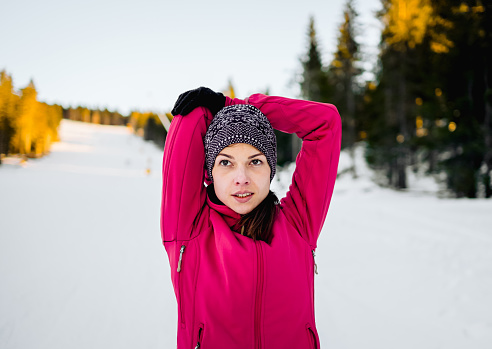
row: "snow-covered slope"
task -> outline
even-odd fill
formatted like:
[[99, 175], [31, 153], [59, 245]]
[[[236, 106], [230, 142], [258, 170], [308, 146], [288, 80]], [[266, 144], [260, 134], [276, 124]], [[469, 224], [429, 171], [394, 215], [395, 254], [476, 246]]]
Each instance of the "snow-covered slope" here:
[[[162, 151], [129, 132], [125, 127], [95, 125], [63, 120], [60, 129], [62, 142], [55, 144], [49, 156], [22, 164], [15, 159], [6, 159], [0, 170], [0, 348], [172, 348], [176, 346], [176, 305], [165, 251], [160, 242], [159, 221]], [[316, 300], [317, 325], [323, 348], [346, 349], [464, 348], [489, 349], [492, 344], [492, 200], [438, 199], [435, 195], [418, 192], [402, 193], [380, 188], [370, 180], [371, 174], [358, 155], [360, 178], [354, 180], [344, 174], [337, 181], [327, 220], [319, 241], [317, 253]], [[272, 186], [280, 197], [287, 190], [293, 167], [279, 173]], [[348, 166], [347, 154], [342, 154], [340, 169]], [[433, 185], [420, 181], [431, 194]]]

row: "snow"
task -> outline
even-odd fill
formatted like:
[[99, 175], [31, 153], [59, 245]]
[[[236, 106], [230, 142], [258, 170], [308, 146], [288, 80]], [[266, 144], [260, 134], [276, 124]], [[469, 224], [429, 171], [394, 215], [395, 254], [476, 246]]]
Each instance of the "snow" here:
[[[132, 134], [126, 127], [94, 125], [62, 119], [60, 130], [62, 141], [54, 144], [51, 154], [41, 159], [28, 159], [6, 158], [0, 168], [0, 348], [176, 348], [176, 305], [166, 254], [160, 240], [159, 222], [162, 152], [155, 146]], [[492, 345], [492, 200], [446, 199], [438, 197], [439, 186], [430, 178], [415, 175], [410, 179], [411, 191], [397, 192], [373, 184], [374, 173], [364, 165], [360, 146], [356, 158], [359, 177], [354, 179], [346, 172], [337, 181], [328, 216], [319, 240], [316, 259], [319, 273], [315, 278], [317, 326], [323, 348], [343, 349], [446, 348], [489, 349]], [[290, 165], [279, 172], [272, 186], [280, 197], [288, 187], [294, 166]], [[342, 152], [339, 173], [350, 165], [348, 154]]]

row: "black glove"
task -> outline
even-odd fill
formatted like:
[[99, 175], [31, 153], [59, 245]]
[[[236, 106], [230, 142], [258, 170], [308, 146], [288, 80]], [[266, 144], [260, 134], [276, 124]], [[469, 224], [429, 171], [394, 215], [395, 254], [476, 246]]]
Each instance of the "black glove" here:
[[171, 112], [173, 116], [180, 115], [186, 115], [196, 108], [202, 106], [210, 110], [214, 117], [216, 113], [225, 106], [226, 97], [220, 92], [215, 92], [209, 88], [203, 87], [199, 87], [199, 88], [182, 93], [178, 98]]

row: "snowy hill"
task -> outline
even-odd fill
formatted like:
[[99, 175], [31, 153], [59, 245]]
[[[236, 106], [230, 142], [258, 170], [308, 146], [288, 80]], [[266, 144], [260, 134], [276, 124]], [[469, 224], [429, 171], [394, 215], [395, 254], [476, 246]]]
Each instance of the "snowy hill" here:
[[[172, 348], [176, 346], [176, 306], [166, 254], [160, 240], [159, 222], [162, 152], [120, 126], [105, 126], [62, 120], [60, 131], [62, 142], [54, 144], [51, 155], [21, 164], [15, 159], [6, 159], [0, 169], [0, 348], [60, 348]], [[426, 179], [418, 181], [430, 194], [419, 192], [402, 193], [380, 188], [371, 181], [371, 174], [358, 156], [361, 177], [355, 181], [345, 174], [338, 179], [327, 219], [317, 249], [316, 303], [317, 325], [323, 349], [406, 349], [457, 348], [490, 349], [492, 344], [492, 200], [438, 199], [433, 193], [437, 187]], [[292, 166], [279, 173], [273, 184], [274, 189], [281, 197], [290, 183]], [[340, 170], [348, 166], [347, 154], [342, 154]]]

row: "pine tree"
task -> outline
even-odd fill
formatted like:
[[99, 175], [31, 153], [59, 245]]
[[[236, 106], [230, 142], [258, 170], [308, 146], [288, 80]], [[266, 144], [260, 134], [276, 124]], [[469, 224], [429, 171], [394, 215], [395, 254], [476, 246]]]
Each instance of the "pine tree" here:
[[314, 21], [314, 17], [310, 17], [308, 33], [308, 51], [305, 57], [301, 59], [303, 70], [300, 83], [302, 97], [313, 101], [326, 102], [330, 99], [331, 91], [327, 74], [323, 67], [322, 59], [319, 50]]
[[362, 73], [361, 69], [356, 66], [359, 60], [359, 44], [355, 41], [356, 31], [356, 23], [357, 14], [354, 8], [353, 0], [347, 0], [344, 12], [344, 21], [339, 29], [338, 43], [334, 58], [330, 66], [330, 75], [333, 83], [336, 87], [332, 103], [336, 104], [342, 116], [343, 127], [342, 146], [348, 146], [350, 155], [352, 160], [351, 172], [353, 177], [357, 177], [355, 165], [354, 147], [356, 140], [356, 101], [360, 93], [360, 89], [356, 83], [356, 77]]
[[[373, 140], [371, 159], [386, 164], [388, 180], [391, 185], [397, 188], [407, 188], [406, 172], [410, 165], [414, 163], [419, 143], [414, 137], [424, 135], [426, 130], [423, 126], [422, 116], [418, 114], [423, 91], [427, 90], [432, 80], [421, 74], [429, 64], [428, 52], [441, 53], [447, 52], [452, 44], [447, 37], [437, 30], [441, 27], [447, 25], [448, 21], [439, 16], [435, 11], [430, 0], [382, 0], [383, 8], [379, 15], [381, 20], [384, 25], [381, 43], [380, 65], [378, 75], [378, 88], [384, 121], [379, 125], [382, 129], [376, 130], [368, 137]], [[377, 154], [376, 148], [381, 148], [381, 153]], [[423, 56], [421, 52], [427, 52], [427, 56]]]
[[[323, 66], [321, 55], [319, 51], [315, 27], [314, 18], [311, 16], [309, 20], [308, 35], [308, 50], [305, 56], [301, 58], [302, 72], [299, 83], [301, 92], [301, 97], [312, 101], [325, 102], [331, 101], [332, 89], [329, 83], [328, 75]], [[292, 149], [291, 154], [294, 158], [301, 149], [302, 142], [296, 135], [292, 135]]]
[[434, 67], [442, 88], [441, 97], [445, 109], [442, 115], [440, 132], [435, 136], [439, 143], [439, 151], [447, 156], [441, 156], [439, 163], [442, 169], [446, 170], [448, 187], [459, 197], [492, 196], [491, 176], [492, 172], [492, 102], [491, 98], [492, 32], [492, 3], [478, 0], [458, 1], [435, 0], [432, 7], [440, 16], [449, 20], [453, 24], [438, 34], [444, 33], [454, 45], [445, 56], [437, 58]]
[[428, 0], [384, 0], [383, 4], [386, 11], [383, 15], [383, 21], [386, 25], [383, 31], [384, 43], [383, 54], [387, 54], [386, 67], [391, 78], [387, 81], [396, 82], [396, 86], [390, 82], [386, 88], [386, 97], [388, 101], [392, 98], [392, 93], [396, 91], [395, 110], [391, 110], [388, 102], [386, 113], [388, 120], [394, 119], [393, 112], [398, 126], [398, 133], [396, 140], [398, 144], [393, 159], [391, 173], [394, 185], [399, 189], [407, 188], [406, 170], [409, 163], [410, 151], [410, 122], [409, 108], [410, 100], [407, 83], [412, 56], [408, 52], [423, 41], [431, 8]]

